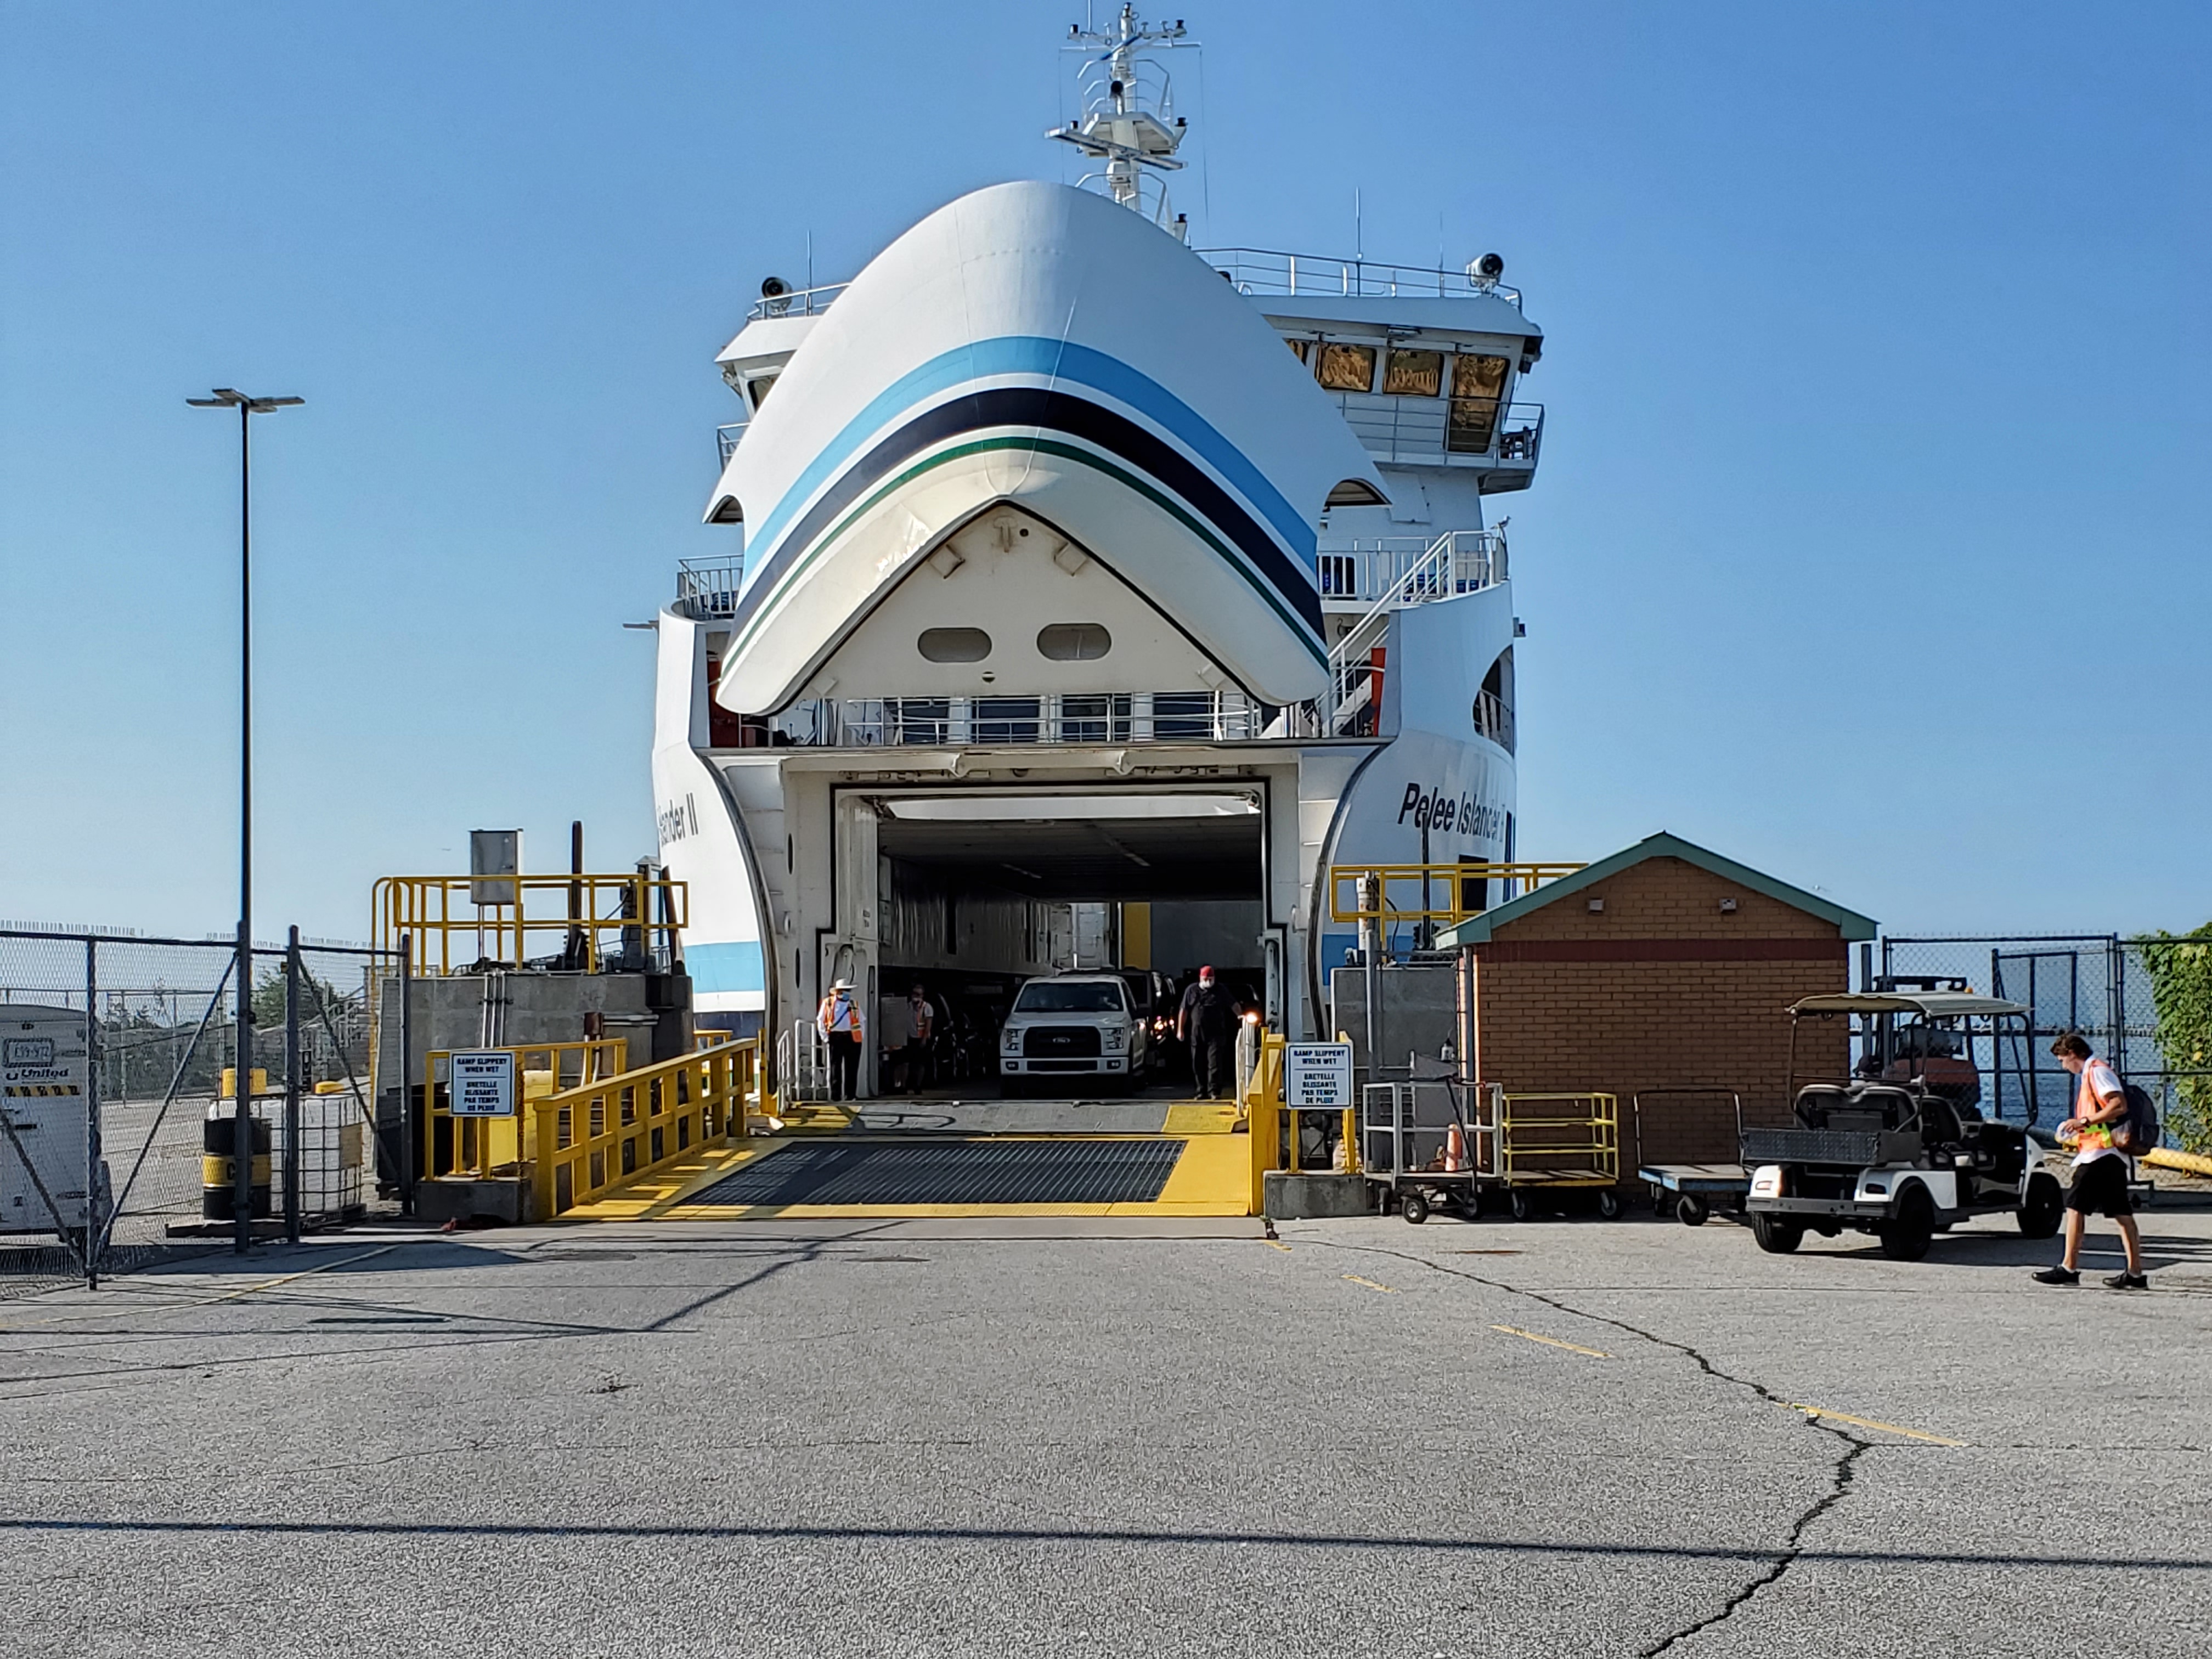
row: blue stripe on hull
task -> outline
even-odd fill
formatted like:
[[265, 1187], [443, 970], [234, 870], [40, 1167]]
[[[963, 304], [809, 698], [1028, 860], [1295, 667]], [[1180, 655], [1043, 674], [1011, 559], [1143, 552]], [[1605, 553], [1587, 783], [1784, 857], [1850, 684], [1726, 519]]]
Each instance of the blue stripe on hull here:
[[1087, 386], [1134, 408], [1171, 434], [1245, 496], [1295, 555], [1312, 565], [1316, 534], [1248, 457], [1210, 423], [1167, 389], [1117, 358], [1077, 343], [1039, 337], [1006, 336], [972, 343], [941, 354], [901, 377], [874, 398], [817, 455], [749, 538], [752, 545], [766, 555], [808, 501], [871, 437], [918, 404], [970, 380], [1027, 373]]

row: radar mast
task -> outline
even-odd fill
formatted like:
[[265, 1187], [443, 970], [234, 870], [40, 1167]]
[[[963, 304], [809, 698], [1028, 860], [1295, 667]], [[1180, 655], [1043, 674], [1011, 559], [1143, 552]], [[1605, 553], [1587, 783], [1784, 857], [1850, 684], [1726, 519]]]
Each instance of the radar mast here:
[[1088, 174], [1078, 184], [1103, 181], [1112, 200], [1150, 217], [1179, 236], [1184, 234], [1182, 218], [1170, 219], [1164, 179], [1156, 175], [1183, 167], [1175, 154], [1188, 131], [1187, 120], [1174, 114], [1171, 79], [1150, 52], [1198, 45], [1188, 40], [1184, 21], [1148, 26], [1136, 16], [1133, 4], [1124, 3], [1112, 26], [1103, 30], [1071, 25], [1066, 47], [1088, 52], [1078, 72], [1083, 105], [1081, 115], [1046, 134], [1105, 164], [1103, 171]]

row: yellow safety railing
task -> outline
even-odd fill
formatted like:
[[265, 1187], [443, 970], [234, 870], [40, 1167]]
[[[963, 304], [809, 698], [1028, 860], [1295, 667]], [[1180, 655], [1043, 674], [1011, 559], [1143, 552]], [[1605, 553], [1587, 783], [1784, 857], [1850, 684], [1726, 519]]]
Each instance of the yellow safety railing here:
[[586, 1203], [711, 1142], [744, 1133], [747, 1115], [769, 1104], [761, 1098], [760, 1042], [757, 1037], [717, 1042], [694, 1053], [552, 1094], [533, 1102], [533, 1219], [547, 1219]]
[[[1546, 861], [1498, 863], [1437, 863], [1395, 865], [1337, 865], [1329, 866], [1330, 916], [1336, 923], [1422, 921], [1455, 923], [1586, 866], [1582, 862]], [[1363, 892], [1371, 880], [1377, 885], [1376, 903], [1370, 908]], [[1473, 883], [1484, 882], [1486, 902], [1474, 902]], [[1489, 889], [1490, 883], [1503, 884], [1502, 891]]]
[[529, 1139], [532, 1102], [580, 1085], [623, 1073], [627, 1066], [629, 1039], [620, 1037], [500, 1047], [468, 1052], [498, 1052], [514, 1054], [520, 1096], [514, 1117], [454, 1115], [448, 1097], [441, 1098], [439, 1073], [447, 1067], [453, 1050], [436, 1049], [426, 1053], [422, 1079], [426, 1123], [422, 1178], [459, 1176], [487, 1179], [503, 1172], [515, 1172], [534, 1155]]
[[1282, 1166], [1282, 1146], [1285, 1036], [1262, 1030], [1258, 1054], [1240, 1102], [1249, 1133], [1250, 1176], [1248, 1214], [1264, 1214], [1264, 1174]]
[[[373, 935], [379, 949], [396, 952], [401, 934], [411, 935], [414, 973], [441, 975], [469, 970], [480, 963], [517, 965], [533, 956], [557, 957], [574, 949], [575, 967], [596, 972], [606, 951], [601, 936], [635, 928], [642, 943], [654, 934], [678, 932], [689, 927], [687, 883], [629, 872], [613, 874], [384, 877], [374, 884], [371, 903]], [[477, 904], [478, 892], [505, 896], [504, 902]]]
[[1509, 1092], [1493, 1091], [1496, 1171], [1509, 1185], [1611, 1186], [1620, 1179], [1617, 1097], [1603, 1092]]

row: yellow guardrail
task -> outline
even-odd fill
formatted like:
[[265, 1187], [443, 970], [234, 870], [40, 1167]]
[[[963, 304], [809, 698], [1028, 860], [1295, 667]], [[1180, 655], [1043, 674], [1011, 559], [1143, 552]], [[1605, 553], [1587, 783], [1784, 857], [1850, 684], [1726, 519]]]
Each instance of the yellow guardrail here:
[[1259, 1053], [1240, 1103], [1247, 1120], [1251, 1163], [1248, 1215], [1264, 1214], [1264, 1176], [1268, 1170], [1282, 1167], [1282, 1151], [1285, 1036], [1262, 1030]]
[[422, 1079], [425, 1119], [422, 1164], [417, 1176], [425, 1180], [459, 1176], [480, 1179], [515, 1173], [532, 1158], [530, 1103], [591, 1080], [621, 1074], [627, 1067], [629, 1039], [617, 1037], [533, 1044], [507, 1045], [464, 1051], [513, 1054], [520, 1097], [514, 1117], [454, 1115], [449, 1097], [441, 1099], [439, 1074], [454, 1051], [437, 1048], [425, 1053]]
[[[1463, 862], [1395, 865], [1337, 865], [1328, 867], [1330, 916], [1335, 922], [1427, 921], [1455, 923], [1586, 866], [1579, 861], [1504, 862]], [[1377, 885], [1376, 903], [1368, 908], [1362, 891], [1370, 880]], [[1470, 884], [1485, 883], [1484, 902], [1474, 902]], [[1488, 883], [1504, 883], [1504, 891], [1492, 893]]]
[[696, 1052], [546, 1096], [532, 1103], [533, 1219], [550, 1219], [693, 1151], [703, 1143], [744, 1133], [750, 1101], [757, 1111], [770, 1103], [758, 1098], [762, 1076], [759, 1038], [720, 1042]]
[[[602, 935], [636, 928], [642, 939], [688, 928], [688, 884], [679, 880], [647, 877], [634, 871], [612, 874], [384, 877], [374, 884], [371, 929], [378, 948], [396, 953], [401, 934], [411, 935], [414, 973], [441, 975], [467, 970], [480, 962], [518, 965], [531, 957], [533, 939], [542, 957], [574, 951], [574, 967], [597, 972], [605, 952]], [[500, 902], [477, 903], [478, 894], [505, 896]]]

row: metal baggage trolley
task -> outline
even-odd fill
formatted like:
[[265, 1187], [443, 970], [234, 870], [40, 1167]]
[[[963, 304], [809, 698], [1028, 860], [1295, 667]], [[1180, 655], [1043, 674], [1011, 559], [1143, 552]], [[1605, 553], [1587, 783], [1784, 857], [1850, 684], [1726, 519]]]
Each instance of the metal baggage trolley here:
[[1740, 1091], [1725, 1087], [1684, 1085], [1642, 1090], [1631, 1097], [1638, 1178], [1649, 1186], [1655, 1213], [1664, 1214], [1671, 1208], [1677, 1219], [1688, 1227], [1700, 1225], [1717, 1211], [1741, 1218], [1749, 1192], [1750, 1178], [1747, 1170], [1738, 1162], [1648, 1164], [1644, 1160], [1641, 1107], [1644, 1098], [1668, 1096], [1729, 1096], [1734, 1111], [1736, 1145], [1741, 1147], [1743, 1125]]

